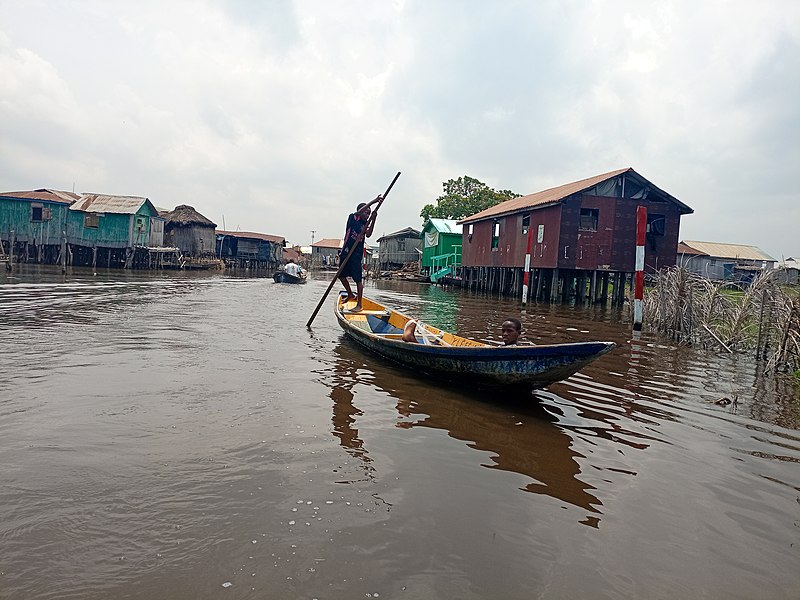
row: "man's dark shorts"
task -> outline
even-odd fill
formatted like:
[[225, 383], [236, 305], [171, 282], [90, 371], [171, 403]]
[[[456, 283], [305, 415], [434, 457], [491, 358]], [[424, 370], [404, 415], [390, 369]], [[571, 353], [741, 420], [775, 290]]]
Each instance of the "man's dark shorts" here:
[[350, 277], [357, 284], [362, 281], [362, 266], [360, 261], [356, 255], [358, 252], [354, 252], [340, 274], [340, 277]]

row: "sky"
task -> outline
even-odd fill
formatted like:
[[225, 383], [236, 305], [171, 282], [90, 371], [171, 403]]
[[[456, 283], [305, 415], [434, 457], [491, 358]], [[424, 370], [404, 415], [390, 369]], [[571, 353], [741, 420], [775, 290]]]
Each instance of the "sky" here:
[[628, 166], [696, 211], [682, 218], [680, 239], [756, 245], [777, 259], [800, 256], [800, 3], [795, 0], [734, 1], [548, 0], [529, 1], [421, 0], [328, 1], [162, 0], [0, 0], [0, 192], [45, 188], [148, 197], [159, 209], [188, 204], [222, 228], [280, 235], [295, 245], [342, 236], [348, 212], [385, 191], [397, 171], [402, 173], [380, 211], [373, 238], [408, 227], [421, 228], [420, 209], [440, 196], [445, 181], [468, 175], [492, 187], [527, 194]]

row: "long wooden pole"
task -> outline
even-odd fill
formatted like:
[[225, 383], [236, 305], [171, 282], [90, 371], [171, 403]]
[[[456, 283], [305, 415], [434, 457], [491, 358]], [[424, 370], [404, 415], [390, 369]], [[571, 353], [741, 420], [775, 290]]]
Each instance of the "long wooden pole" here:
[[647, 208], [641, 205], [637, 207], [636, 220], [636, 253], [635, 268], [634, 291], [634, 312], [633, 331], [642, 331], [643, 313], [643, 294], [644, 284], [645, 250], [647, 215]]
[[[366, 232], [369, 227], [369, 221], [359, 235], [359, 237], [350, 249], [346, 256], [340, 263], [339, 268], [335, 275], [332, 279], [326, 290], [311, 316], [306, 324], [307, 327], [310, 327], [335, 283], [339, 277], [355, 249], [363, 239]], [[378, 210], [387, 197], [393, 186], [402, 172], [397, 173], [380, 200], [370, 218], [372, 219], [376, 218]]]

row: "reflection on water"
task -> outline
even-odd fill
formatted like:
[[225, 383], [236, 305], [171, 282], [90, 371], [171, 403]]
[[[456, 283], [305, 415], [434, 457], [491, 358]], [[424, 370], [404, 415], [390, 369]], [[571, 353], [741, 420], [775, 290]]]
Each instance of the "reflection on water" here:
[[[427, 427], [446, 430], [451, 437], [466, 442], [469, 447], [491, 453], [491, 463], [483, 466], [518, 473], [534, 480], [521, 488], [529, 492], [548, 495], [597, 514], [602, 502], [588, 491], [594, 488], [580, 480], [581, 467], [575, 459], [580, 456], [571, 448], [572, 438], [556, 426], [557, 419], [534, 400], [530, 393], [525, 397], [504, 397], [500, 407], [486, 403], [484, 396], [461, 389], [451, 392], [407, 386], [401, 373], [377, 368], [373, 384], [396, 400], [396, 410], [401, 418], [396, 425], [401, 428]], [[336, 363], [333, 368], [336, 374], [331, 381], [331, 396], [334, 400], [333, 411], [334, 434], [352, 455], [369, 464], [369, 458], [354, 424], [362, 412], [353, 406], [353, 395], [349, 388], [357, 381], [354, 356], [361, 350], [346, 337], [335, 348]], [[596, 525], [599, 518], [587, 518], [587, 523]]]
[[508, 315], [520, 316], [528, 340], [540, 342], [611, 340], [618, 348], [565, 381], [534, 393], [511, 395], [445, 385], [364, 352], [342, 334], [327, 304], [309, 333], [303, 326], [327, 286], [324, 279], [293, 287], [221, 276], [120, 274], [58, 276], [34, 270], [0, 278], [0, 506], [0, 598], [44, 598], [413, 598], [792, 598], [800, 596], [798, 390], [787, 378], [766, 376], [747, 357], [714, 357], [645, 334], [633, 339], [624, 310], [532, 305], [523, 310], [515, 301], [402, 282], [369, 283], [367, 296], [470, 337], [499, 340], [499, 325]]

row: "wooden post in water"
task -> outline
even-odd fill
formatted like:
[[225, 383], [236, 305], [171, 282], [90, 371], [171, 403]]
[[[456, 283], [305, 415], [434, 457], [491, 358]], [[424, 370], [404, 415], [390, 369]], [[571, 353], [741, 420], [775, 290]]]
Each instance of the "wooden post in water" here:
[[64, 231], [62, 237], [61, 248], [60, 253], [61, 251], [61, 260], [62, 274], [66, 274], [67, 254], [67, 244], [66, 231]]
[[636, 235], [636, 250], [635, 269], [633, 327], [634, 331], [641, 331], [643, 318], [643, 305], [644, 271], [645, 244], [647, 217], [647, 207], [640, 205], [637, 208]]
[[533, 244], [533, 229], [529, 221], [527, 236], [527, 246], [525, 258], [525, 262], [523, 276], [522, 299], [523, 305], [526, 304], [529, 292], [530, 275], [531, 265], [531, 256]]

